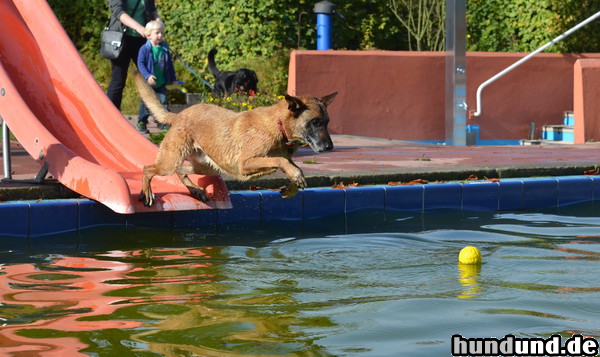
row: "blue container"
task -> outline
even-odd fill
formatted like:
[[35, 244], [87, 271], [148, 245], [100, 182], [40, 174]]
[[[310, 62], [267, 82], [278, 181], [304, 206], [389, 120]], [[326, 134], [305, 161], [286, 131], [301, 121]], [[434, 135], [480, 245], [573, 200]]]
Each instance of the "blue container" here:
[[315, 4], [314, 11], [317, 15], [317, 50], [328, 50], [332, 48], [331, 40], [332, 32], [332, 20], [331, 16], [335, 11], [335, 5], [330, 2], [325, 0]]
[[564, 113], [563, 122], [564, 125], [573, 126], [574, 124], [574, 113], [568, 111]]

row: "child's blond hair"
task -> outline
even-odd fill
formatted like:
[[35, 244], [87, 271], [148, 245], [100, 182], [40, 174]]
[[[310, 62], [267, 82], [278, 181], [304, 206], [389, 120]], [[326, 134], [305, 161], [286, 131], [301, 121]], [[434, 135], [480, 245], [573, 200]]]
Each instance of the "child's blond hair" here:
[[156, 20], [152, 20], [147, 23], [145, 27], [145, 34], [146, 36], [150, 36], [150, 35], [153, 30], [157, 30], [160, 29], [164, 31], [165, 27], [164, 23], [161, 21]]

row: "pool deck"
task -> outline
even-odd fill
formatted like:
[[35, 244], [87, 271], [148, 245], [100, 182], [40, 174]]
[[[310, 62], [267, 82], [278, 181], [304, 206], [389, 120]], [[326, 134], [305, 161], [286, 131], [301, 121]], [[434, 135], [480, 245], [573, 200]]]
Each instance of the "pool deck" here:
[[[547, 144], [527, 146], [451, 146], [342, 135], [333, 135], [335, 149], [330, 152], [316, 154], [308, 148], [300, 148], [294, 160], [304, 171], [309, 187], [330, 187], [338, 183], [364, 185], [394, 182], [409, 182], [415, 180], [442, 181], [465, 180], [473, 175], [480, 179], [580, 175], [600, 167], [600, 143], [573, 145]], [[49, 177], [41, 184], [22, 182], [0, 182], [0, 197], [1, 201], [18, 200], [69, 198], [78, 196]], [[39, 171], [40, 167], [17, 142], [11, 142], [13, 180], [32, 180]], [[229, 190], [246, 190], [257, 187], [268, 188], [278, 188], [287, 182], [281, 172], [254, 181], [239, 182], [225, 178]], [[152, 133], [157, 131], [153, 124], [149, 126]]]

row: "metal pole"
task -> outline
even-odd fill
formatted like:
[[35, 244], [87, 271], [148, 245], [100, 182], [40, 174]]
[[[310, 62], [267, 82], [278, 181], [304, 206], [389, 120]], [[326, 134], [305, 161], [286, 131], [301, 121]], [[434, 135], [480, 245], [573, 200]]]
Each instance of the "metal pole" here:
[[3, 153], [3, 159], [4, 179], [12, 179], [12, 168], [11, 164], [10, 143], [10, 135], [8, 127], [5, 122], [0, 116], [0, 120], [2, 120], [2, 131]]
[[315, 4], [313, 10], [317, 15], [317, 50], [328, 50], [332, 48], [332, 14], [335, 14], [336, 6], [332, 3], [326, 0], [319, 2]]
[[319, 13], [317, 15], [317, 50], [327, 50], [331, 49], [331, 15], [327, 14]]
[[466, 119], [467, 115], [466, 94], [466, 0], [446, 0], [446, 83], [445, 87], [446, 97], [445, 123], [446, 137], [446, 145], [466, 146]]
[[574, 32], [578, 30], [582, 27], [593, 21], [600, 16], [600, 11], [585, 20], [580, 23], [542, 46], [536, 50], [513, 64], [481, 84], [478, 88], [476, 95], [477, 106], [477, 110], [474, 114], [474, 116], [481, 116], [481, 93], [484, 88], [506, 74], [530, 59], [537, 54], [543, 51], [547, 48], [556, 43], [562, 40]]

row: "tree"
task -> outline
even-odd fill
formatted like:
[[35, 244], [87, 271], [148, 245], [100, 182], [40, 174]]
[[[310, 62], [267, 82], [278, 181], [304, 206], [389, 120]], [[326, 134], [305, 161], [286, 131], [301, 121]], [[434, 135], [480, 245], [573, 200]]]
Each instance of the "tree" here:
[[408, 36], [408, 50], [427, 51], [442, 51], [445, 47], [445, 1], [435, 0], [388, 0], [389, 8], [405, 30]]

